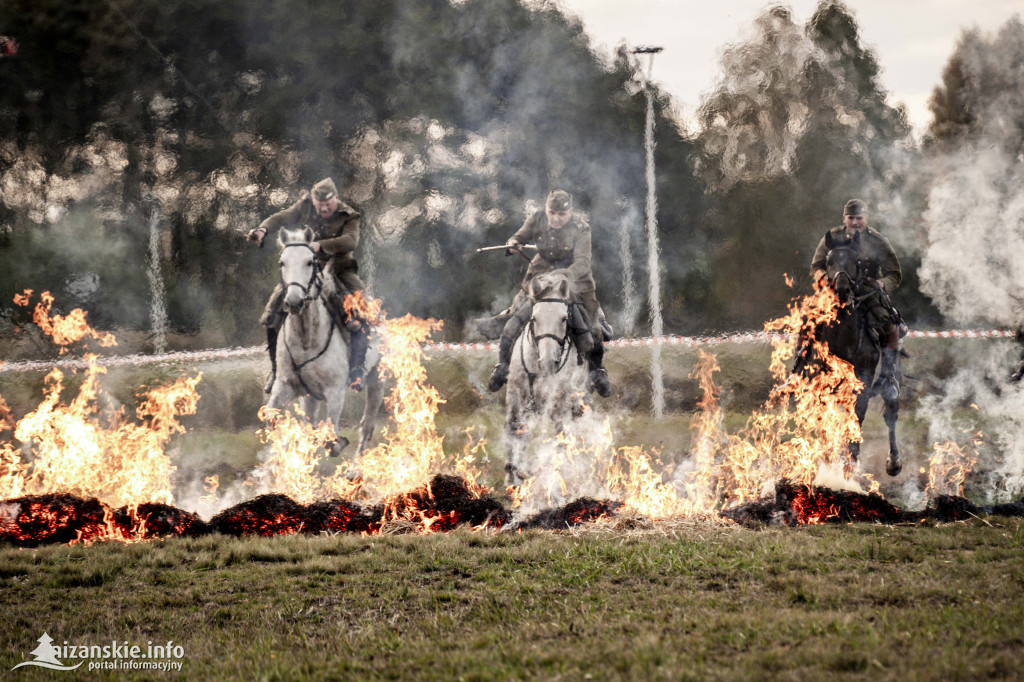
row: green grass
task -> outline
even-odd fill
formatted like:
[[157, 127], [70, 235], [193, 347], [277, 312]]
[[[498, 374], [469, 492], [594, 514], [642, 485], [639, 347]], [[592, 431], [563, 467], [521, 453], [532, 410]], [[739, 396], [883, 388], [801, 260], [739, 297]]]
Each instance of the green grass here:
[[[28, 550], [0, 549], [0, 609], [8, 626], [0, 630], [0, 667], [7, 670], [28, 657], [44, 630], [59, 643], [91, 644], [116, 640], [142, 645], [172, 640], [186, 651], [180, 679], [622, 679], [1005, 679], [1017, 676], [1024, 661], [1024, 636], [1018, 615], [1024, 611], [1024, 521], [993, 518], [960, 524], [905, 526], [854, 525], [756, 531], [669, 523], [632, 531], [593, 529], [570, 533], [493, 534], [462, 531], [444, 536], [226, 538], [219, 536], [128, 545], [113, 544]], [[92, 673], [101, 678], [133, 679], [133, 673]], [[17, 674], [31, 680], [41, 675], [23, 668]]]

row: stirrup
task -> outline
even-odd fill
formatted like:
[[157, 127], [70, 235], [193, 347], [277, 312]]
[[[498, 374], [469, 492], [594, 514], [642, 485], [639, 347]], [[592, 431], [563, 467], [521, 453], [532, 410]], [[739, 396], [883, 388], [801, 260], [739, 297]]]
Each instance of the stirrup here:
[[492, 371], [489, 381], [488, 388], [490, 392], [495, 392], [497, 391], [506, 384], [508, 376], [508, 364], [498, 362]]

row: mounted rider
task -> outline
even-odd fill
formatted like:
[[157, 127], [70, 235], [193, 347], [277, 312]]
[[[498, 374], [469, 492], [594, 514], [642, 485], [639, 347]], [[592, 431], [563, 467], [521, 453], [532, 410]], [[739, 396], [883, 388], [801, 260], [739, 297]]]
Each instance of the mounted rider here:
[[810, 268], [811, 279], [817, 281], [826, 277], [826, 258], [830, 250], [829, 241], [836, 245], [851, 245], [857, 255], [859, 273], [854, 294], [861, 305], [868, 309], [868, 326], [878, 337], [878, 342], [882, 347], [881, 368], [874, 386], [886, 400], [895, 400], [899, 395], [900, 388], [896, 370], [896, 362], [901, 334], [901, 322], [899, 314], [891, 302], [890, 295], [902, 282], [902, 273], [899, 261], [889, 241], [877, 231], [867, 225], [868, 214], [865, 203], [858, 199], [851, 199], [844, 205], [843, 225], [831, 229], [818, 244]]
[[488, 387], [491, 392], [499, 390], [507, 381], [512, 351], [516, 339], [531, 316], [532, 304], [526, 293], [529, 282], [539, 275], [563, 269], [574, 287], [572, 317], [569, 323], [578, 352], [587, 359], [591, 386], [603, 397], [610, 396], [611, 386], [603, 362], [605, 333], [603, 327], [597, 324], [599, 307], [594, 279], [591, 270], [591, 229], [584, 217], [574, 214], [572, 196], [564, 190], [556, 189], [549, 194], [544, 210], [539, 210], [529, 216], [522, 226], [506, 243], [506, 255], [518, 254], [525, 244], [535, 244], [538, 252], [531, 262], [511, 307], [494, 319], [504, 323], [499, 344], [499, 361], [492, 371]]
[[[267, 234], [282, 228], [307, 225], [314, 229], [315, 241], [311, 244], [324, 271], [333, 275], [339, 283], [335, 294], [325, 301], [336, 324], [346, 329], [350, 334], [349, 383], [352, 390], [361, 391], [365, 370], [364, 366], [368, 344], [368, 323], [347, 311], [344, 304], [344, 296], [365, 290], [364, 285], [358, 275], [358, 265], [353, 253], [359, 242], [361, 217], [359, 212], [339, 199], [335, 184], [331, 178], [325, 178], [317, 183], [297, 201], [289, 207], [269, 217], [248, 233], [248, 238], [262, 245]], [[276, 373], [276, 349], [278, 332], [286, 317], [283, 305], [285, 287], [279, 282], [268, 300], [260, 321], [266, 329], [268, 350], [270, 354], [272, 370], [270, 378], [264, 390], [270, 392]]]

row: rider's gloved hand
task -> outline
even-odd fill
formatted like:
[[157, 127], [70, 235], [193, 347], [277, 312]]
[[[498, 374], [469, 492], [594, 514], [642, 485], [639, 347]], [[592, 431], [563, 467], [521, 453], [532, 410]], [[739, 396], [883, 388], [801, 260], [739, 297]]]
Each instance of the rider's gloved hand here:
[[511, 256], [521, 251], [521, 246], [518, 242], [513, 239], [511, 239], [506, 243], [505, 256]]
[[257, 227], [249, 231], [246, 238], [250, 241], [254, 241], [258, 242], [258, 246], [262, 248], [264, 244], [264, 242], [267, 232], [265, 229]]

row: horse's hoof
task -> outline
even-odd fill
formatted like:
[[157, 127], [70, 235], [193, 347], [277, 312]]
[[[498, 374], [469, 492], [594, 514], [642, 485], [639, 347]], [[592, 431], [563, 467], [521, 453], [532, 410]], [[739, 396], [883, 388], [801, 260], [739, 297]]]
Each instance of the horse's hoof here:
[[502, 388], [507, 382], [509, 368], [507, 364], [499, 362], [493, 369], [488, 384], [488, 388], [490, 392], [496, 392]]
[[598, 368], [590, 372], [590, 379], [592, 388], [602, 397], [606, 398], [610, 396], [611, 392], [611, 387], [609, 378], [604, 368]]
[[349, 445], [350, 441], [346, 437], [340, 436], [329, 445], [329, 456], [334, 457], [340, 456], [343, 450]]
[[902, 470], [902, 462], [899, 454], [892, 454], [891, 453], [886, 465], [886, 471], [889, 476], [892, 477], [898, 476]]
[[505, 468], [506, 474], [506, 487], [518, 488], [529, 478], [531, 474], [511, 464], [506, 464]]

